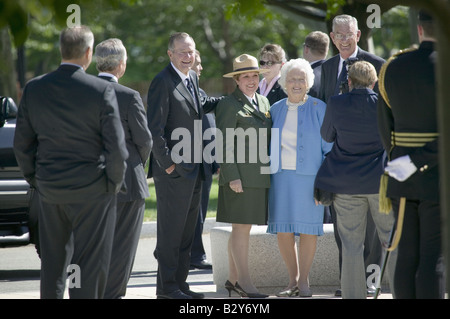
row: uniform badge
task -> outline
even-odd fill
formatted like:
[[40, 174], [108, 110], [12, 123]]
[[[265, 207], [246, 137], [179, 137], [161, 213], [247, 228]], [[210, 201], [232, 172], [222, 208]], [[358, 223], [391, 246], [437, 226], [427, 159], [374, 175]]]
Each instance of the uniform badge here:
[[266, 119], [267, 118], [271, 118], [271, 115], [269, 111], [268, 110], [265, 114]]

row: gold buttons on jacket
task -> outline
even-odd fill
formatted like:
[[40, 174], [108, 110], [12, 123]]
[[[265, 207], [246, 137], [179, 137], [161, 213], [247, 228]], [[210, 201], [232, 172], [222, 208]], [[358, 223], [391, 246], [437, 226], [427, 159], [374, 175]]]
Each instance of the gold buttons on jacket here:
[[422, 172], [423, 172], [428, 169], [428, 165], [425, 165], [421, 167], [420, 170]]

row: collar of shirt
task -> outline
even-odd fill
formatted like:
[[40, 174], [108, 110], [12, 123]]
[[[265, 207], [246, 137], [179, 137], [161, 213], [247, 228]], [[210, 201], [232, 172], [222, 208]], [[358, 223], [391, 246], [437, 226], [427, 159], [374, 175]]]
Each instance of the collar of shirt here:
[[105, 72], [101, 72], [97, 75], [99, 76], [108, 77], [113, 79], [113, 81], [118, 83], [118, 78], [112, 74]]
[[180, 77], [185, 85], [186, 85], [186, 79], [190, 79], [188, 75], [186, 75], [177, 69], [173, 63], [171, 61], [171, 64], [174, 69]]
[[244, 95], [248, 100], [251, 106], [255, 107], [253, 103], [253, 101], [254, 99], [257, 104], [257, 99], [255, 94], [254, 93], [253, 97], [250, 97], [245, 94]]
[[[338, 71], [338, 76], [339, 78], [339, 73], [340, 75], [342, 69], [343, 63], [346, 59], [343, 59], [339, 54], [340, 59]], [[358, 46], [355, 51], [348, 57], [350, 58], [356, 58], [358, 51]]]
[[79, 67], [80, 69], [84, 71], [83, 67], [80, 65], [72, 63], [63, 62], [59, 65], [67, 65]]
[[266, 78], [263, 78], [260, 82], [259, 86], [260, 90], [260, 92], [263, 96], [267, 96], [270, 91], [274, 85], [276, 81], [280, 78], [280, 75], [277, 75], [272, 79], [270, 83], [267, 82]]

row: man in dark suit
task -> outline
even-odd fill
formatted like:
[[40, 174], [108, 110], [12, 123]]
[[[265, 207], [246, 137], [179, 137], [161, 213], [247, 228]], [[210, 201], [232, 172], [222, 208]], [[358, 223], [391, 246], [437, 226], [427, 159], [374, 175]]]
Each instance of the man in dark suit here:
[[[385, 60], [361, 49], [357, 44], [360, 38], [361, 32], [358, 28], [358, 23], [355, 17], [347, 15], [340, 15], [333, 18], [332, 29], [330, 36], [339, 53], [326, 61], [322, 65], [321, 84], [318, 97], [326, 103], [331, 96], [348, 92], [348, 86], [347, 71], [350, 63], [359, 60], [366, 61], [372, 64], [378, 73]], [[380, 265], [382, 256], [381, 244], [378, 238], [373, 220], [369, 213], [368, 218], [365, 243], [364, 248], [365, 265], [366, 267], [372, 264]], [[336, 214], [332, 204], [330, 210], [334, 228], [334, 233], [339, 251], [339, 258], [341, 266], [341, 243], [336, 225]], [[370, 287], [369, 292], [375, 293], [375, 287]], [[378, 93], [378, 83], [374, 88], [374, 92]], [[337, 291], [338, 296], [341, 291]]]
[[41, 207], [39, 214], [39, 230], [41, 250], [41, 298], [63, 298], [67, 272], [73, 270], [73, 279], [69, 288], [70, 298], [100, 298], [104, 296], [112, 246], [116, 213], [116, 195], [122, 187], [128, 153], [126, 149], [123, 130], [120, 120], [116, 96], [113, 87], [107, 82], [85, 73], [92, 59], [94, 37], [89, 28], [81, 26], [66, 29], [60, 34], [61, 66], [55, 71], [30, 81], [25, 87], [19, 110], [14, 145], [17, 160], [26, 179], [40, 193]]
[[[203, 227], [206, 217], [209, 204], [210, 192], [212, 183], [213, 175], [218, 173], [219, 165], [215, 160], [215, 151], [211, 152], [211, 156], [208, 161], [206, 158], [204, 163], [205, 167], [205, 177], [202, 183], [202, 190], [200, 210], [191, 251], [190, 264], [191, 268], [206, 269], [211, 269], [212, 267], [211, 263], [207, 260], [202, 238], [203, 231]], [[216, 127], [214, 113], [207, 113], [203, 115], [202, 126], [203, 133], [207, 132], [207, 130], [215, 130]], [[197, 74], [199, 78], [203, 69], [202, 68], [200, 52], [196, 49], [195, 61], [192, 68]], [[215, 149], [214, 134], [211, 139], [205, 137], [204, 141], [204, 146], [209, 148], [214, 147]], [[208, 97], [205, 91], [199, 88], [199, 91], [201, 99], [206, 99]]]
[[112, 83], [115, 90], [118, 102], [120, 116], [125, 135], [126, 146], [129, 154], [125, 176], [126, 191], [117, 194], [117, 216], [112, 255], [105, 298], [112, 299], [125, 297], [127, 284], [130, 277], [140, 236], [145, 210], [145, 197], [150, 197], [145, 170], [145, 163], [149, 157], [152, 145], [152, 137], [147, 125], [146, 112], [139, 92], [118, 83], [118, 80], [125, 74], [127, 57], [126, 49], [120, 39], [108, 39], [97, 45], [95, 52], [97, 69], [99, 73], [99, 77]]
[[[398, 252], [394, 286], [396, 298], [419, 299], [429, 298], [433, 299], [444, 298], [445, 287], [441, 232], [439, 164], [439, 143], [437, 119], [435, 63], [437, 58], [435, 34], [437, 30], [431, 16], [422, 11], [419, 14], [418, 30], [420, 45], [417, 50], [406, 50], [392, 57], [383, 68], [379, 79], [381, 97], [378, 103], [378, 117], [379, 131], [385, 148], [389, 156], [389, 161], [385, 170], [388, 172], [387, 196], [392, 199], [392, 207], [397, 216], [397, 224], [403, 223], [401, 236], [397, 246]], [[403, 207], [404, 215], [402, 220], [402, 212], [400, 207]]]
[[325, 61], [328, 54], [329, 46], [329, 37], [326, 33], [319, 31], [314, 31], [308, 34], [303, 45], [303, 58], [310, 62], [312, 68], [315, 76], [313, 86], [309, 89], [308, 95], [318, 98], [319, 94], [319, 90], [321, 81], [321, 76], [322, 70], [321, 66]]
[[[359, 60], [367, 61], [373, 65], [378, 73], [385, 60], [373, 54], [363, 50], [356, 45], [360, 38], [361, 32], [358, 28], [358, 23], [356, 18], [346, 15], [335, 16], [333, 21], [332, 30], [330, 37], [340, 53], [325, 61], [322, 65], [321, 85], [319, 93], [319, 98], [327, 103], [329, 97], [335, 95], [340, 94], [340, 87], [345, 85], [348, 93], [347, 76], [343, 79], [339, 79], [345, 61], [346, 69], [342, 75], [347, 75], [348, 63], [352, 61]], [[378, 92], [377, 84], [374, 89]]]
[[204, 113], [212, 110], [218, 102], [212, 103], [205, 99], [201, 100], [199, 96], [198, 78], [196, 74], [191, 68], [195, 59], [195, 41], [185, 32], [174, 34], [170, 37], [168, 51], [171, 63], [158, 74], [152, 81], [148, 93], [148, 104], [147, 113], [148, 123], [154, 142], [149, 165], [149, 176], [154, 178], [157, 201], [157, 245], [155, 254], [158, 260], [157, 298], [182, 299], [203, 298], [204, 295], [191, 291], [186, 281], [189, 272], [191, 247], [196, 225], [200, 204], [202, 180], [205, 175], [203, 161], [202, 118]]

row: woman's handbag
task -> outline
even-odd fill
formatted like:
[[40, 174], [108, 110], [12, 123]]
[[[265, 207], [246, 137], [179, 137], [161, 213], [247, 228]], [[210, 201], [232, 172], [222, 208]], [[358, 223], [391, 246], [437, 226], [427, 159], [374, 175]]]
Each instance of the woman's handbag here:
[[334, 197], [334, 193], [317, 188], [314, 188], [314, 199], [318, 201], [321, 205], [325, 206], [329, 206], [332, 204]]

